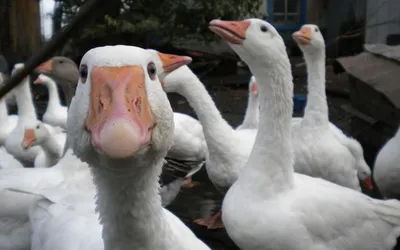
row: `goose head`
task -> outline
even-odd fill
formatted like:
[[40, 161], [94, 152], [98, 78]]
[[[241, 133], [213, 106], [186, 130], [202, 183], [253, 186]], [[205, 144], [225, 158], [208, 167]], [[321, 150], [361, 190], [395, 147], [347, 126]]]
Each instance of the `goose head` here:
[[78, 68], [74, 62], [70, 59], [65, 57], [60, 56], [56, 56], [38, 66], [35, 70], [38, 73], [47, 75], [53, 78], [61, 87], [63, 91], [65, 100], [67, 105], [69, 106], [71, 100], [75, 92], [76, 86], [79, 79], [79, 72]]
[[43, 74], [40, 74], [35, 80], [33, 83], [36, 84], [45, 84], [43, 83], [51, 81], [53, 80], [49, 77]]
[[62, 79], [67, 81], [72, 84], [76, 84], [78, 81], [79, 77], [79, 73], [77, 65], [70, 59], [66, 57], [58, 56], [56, 56], [41, 64], [35, 69], [35, 71], [41, 74], [49, 75], [57, 79]]
[[184, 67], [192, 61], [192, 58], [187, 56], [182, 56], [171, 54], [162, 53], [155, 50], [150, 49], [146, 49], [154, 56], [154, 62], [158, 73], [158, 77], [162, 85], [164, 84], [163, 81], [167, 75], [168, 76], [171, 72], [177, 72], [175, 71], [179, 68]]
[[32, 147], [40, 144], [47, 139], [50, 135], [50, 131], [40, 122], [39, 121], [36, 125], [29, 127], [25, 128], [23, 140], [21, 145], [24, 150], [27, 150]]
[[362, 183], [364, 187], [370, 190], [373, 190], [373, 187], [371, 175], [371, 171], [368, 165], [363, 163], [359, 163], [358, 166], [358, 171], [357, 175], [359, 179]]
[[276, 66], [276, 62], [283, 58], [282, 57], [287, 55], [285, 44], [282, 38], [274, 27], [266, 21], [259, 19], [247, 19], [240, 21], [224, 21], [216, 19], [211, 21], [209, 25], [209, 28], [227, 42], [230, 47], [238, 54], [240, 58], [248, 64], [258, 65], [262, 65], [269, 68]]
[[293, 33], [292, 36], [295, 41], [303, 52], [308, 53], [313, 53], [318, 52], [325, 49], [325, 44], [324, 39], [317, 25], [309, 24], [307, 24], [302, 26], [300, 30]]
[[[149, 153], [153, 155], [158, 153], [165, 154], [171, 144], [174, 126], [172, 110], [167, 97], [161, 86], [157, 75], [157, 71], [152, 53], [144, 49], [132, 46], [117, 46], [98, 47], [88, 51], [83, 57], [80, 64], [80, 76], [75, 96], [73, 98], [68, 113], [67, 128], [67, 135], [69, 139], [69, 144], [77, 156], [82, 160], [94, 166], [100, 166], [102, 161], [142, 159]], [[179, 64], [170, 67], [170, 71], [179, 66]]]
[[371, 168], [370, 168], [365, 160], [364, 156], [363, 149], [360, 143], [356, 142], [358, 143], [353, 143], [354, 150], [352, 151], [355, 155], [357, 172], [358, 179], [359, 179], [364, 187], [368, 189], [373, 190], [373, 187], [371, 175]]

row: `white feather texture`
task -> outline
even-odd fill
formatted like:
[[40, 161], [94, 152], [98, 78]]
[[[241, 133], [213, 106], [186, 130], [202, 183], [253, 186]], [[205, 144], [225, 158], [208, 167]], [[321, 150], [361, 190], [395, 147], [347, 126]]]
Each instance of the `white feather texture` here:
[[[294, 173], [294, 156], [291, 139], [292, 104], [293, 86], [290, 62], [285, 49], [283, 39], [272, 25], [260, 19], [246, 19], [249, 25], [244, 34], [241, 44], [229, 44], [234, 50], [249, 66], [258, 81], [260, 92], [260, 120], [259, 129], [254, 146], [247, 163], [237, 180], [228, 191], [223, 202], [222, 218], [229, 235], [242, 250], [305, 250], [317, 250], [340, 249], [345, 250], [362, 249], [373, 250], [377, 249], [388, 250], [393, 248], [400, 233], [400, 202], [396, 200], [385, 201], [375, 200], [361, 193], [321, 179]], [[222, 25], [220, 21], [214, 20], [211, 24]]]

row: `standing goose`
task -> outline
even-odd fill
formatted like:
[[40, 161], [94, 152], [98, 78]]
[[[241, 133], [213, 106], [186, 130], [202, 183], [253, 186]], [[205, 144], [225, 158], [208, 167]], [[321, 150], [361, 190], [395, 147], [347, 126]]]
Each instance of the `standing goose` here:
[[58, 91], [57, 86], [54, 80], [44, 74], [40, 74], [34, 82], [34, 84], [43, 84], [48, 88], [49, 97], [46, 110], [43, 115], [42, 120], [46, 123], [55, 126], [59, 126], [66, 129], [67, 111], [67, 107], [62, 105], [61, 105]]
[[[76, 92], [69, 109], [67, 128], [70, 146], [78, 157], [89, 164], [97, 191], [96, 200], [96, 209], [99, 214], [105, 250], [117, 249], [121, 250], [142, 249], [188, 249], [192, 250], [209, 249], [173, 214], [162, 208], [158, 188], [158, 179], [166, 153], [171, 143], [173, 128], [173, 113], [165, 93], [161, 89], [151, 54], [143, 49], [131, 46], [107, 46], [92, 49], [83, 56], [80, 67], [80, 78]], [[97, 238], [93, 238], [92, 231], [69, 226], [63, 232], [63, 241], [46, 241], [57, 245], [51, 246], [47, 245], [39, 249], [65, 249], [62, 244], [69, 243], [69, 249], [87, 249], [94, 245], [93, 239], [101, 241], [96, 219], [92, 216], [89, 223], [93, 223]], [[89, 212], [85, 209], [75, 213], [69, 220], [79, 226], [87, 216], [78, 216]], [[83, 204], [87, 209], [92, 210], [92, 208]]]
[[[167, 75], [163, 81], [163, 87], [166, 92], [175, 92], [185, 97], [188, 101], [190, 105], [195, 111], [201, 123], [208, 150], [208, 154], [206, 160], [206, 168], [209, 178], [223, 195], [236, 180], [241, 169], [245, 164], [252, 148], [257, 130], [251, 129], [234, 130], [222, 116], [203, 84], [198, 78], [186, 65]], [[221, 213], [220, 211], [210, 217], [195, 220], [195, 223], [205, 226], [210, 229], [222, 228], [223, 224], [220, 218]]]
[[242, 124], [237, 127], [236, 130], [243, 129], [258, 129], [259, 117], [259, 111], [258, 92], [258, 88], [255, 77], [253, 76], [252, 76], [249, 83], [249, 95], [247, 107], [245, 114], [244, 120], [243, 120]]
[[[201, 169], [205, 162], [207, 151], [207, 147], [201, 125], [199, 121], [188, 115], [174, 111], [174, 130], [173, 143], [167, 154], [166, 160], [161, 177], [162, 180], [169, 176], [174, 177], [180, 176], [185, 177], [184, 184], [188, 187], [194, 186], [197, 184], [191, 181], [191, 176]], [[169, 54], [161, 53], [155, 50], [149, 49], [147, 50], [154, 55], [154, 62], [157, 69], [159, 80], [160, 78], [161, 83], [170, 72], [166, 66], [170, 64], [167, 62], [172, 60], [178, 56]], [[173, 178], [175, 183], [170, 187], [164, 186], [171, 191], [179, 186], [178, 183], [183, 183], [181, 178]]]
[[305, 108], [304, 116], [301, 122], [293, 123], [292, 132], [293, 145], [295, 154], [295, 163], [294, 168], [297, 173], [305, 174], [314, 177], [319, 177], [337, 184], [360, 191], [361, 189], [358, 178], [357, 160], [349, 149], [346, 144], [342, 142], [335, 132], [330, 127], [328, 105], [326, 98], [325, 87], [325, 46], [324, 39], [317, 25], [307, 25], [303, 25], [301, 29], [293, 34], [293, 38], [299, 46], [303, 53], [306, 62], [308, 75], [308, 87], [307, 104]]
[[260, 120], [259, 129], [253, 149], [245, 167], [224, 198], [222, 217], [228, 234], [241, 249], [246, 250], [264, 249], [273, 250], [322, 250], [332, 249], [351, 250], [357, 249], [372, 250], [390, 250], [396, 245], [396, 237], [400, 235], [400, 202], [396, 200], [383, 201], [374, 199], [354, 190], [340, 186], [322, 179], [294, 173], [294, 154], [292, 148], [291, 130], [293, 85], [290, 63], [283, 39], [271, 24], [259, 19], [247, 19], [242, 21], [228, 21], [214, 20], [210, 22], [210, 29], [222, 37], [249, 67], [258, 81], [260, 92]]
[[373, 174], [374, 180], [379, 190], [383, 197], [387, 198], [391, 198], [400, 199], [400, 182], [399, 178], [400, 174], [400, 130], [399, 128], [394, 137], [389, 140], [382, 148], [379, 152], [377, 156], [375, 161]]
[[[0, 185], [1, 195], [7, 196], [7, 202], [2, 203], [0, 199], [0, 215], [6, 218], [13, 218], [9, 222], [5, 221], [0, 226], [0, 228], [4, 228], [5, 232], [0, 231], [0, 249], [14, 249], [19, 245], [28, 246], [32, 243], [32, 249], [69, 249], [77, 249], [81, 242], [85, 242], [84, 249], [99, 249], [98, 247], [92, 248], [89, 242], [92, 238], [101, 240], [101, 235], [95, 232], [101, 225], [93, 225], [88, 222], [92, 220], [98, 224], [97, 217], [94, 213], [94, 208], [90, 210], [94, 205], [74, 204], [74, 210], [71, 206], [65, 207], [65, 202], [70, 201], [68, 197], [76, 197], [72, 195], [77, 192], [86, 194], [82, 200], [86, 200], [90, 203], [95, 193], [94, 185], [87, 164], [80, 161], [73, 153], [70, 148], [61, 160], [53, 168], [39, 169], [24, 169], [17, 171], [0, 172]], [[174, 70], [174, 68], [191, 61], [191, 58], [175, 56], [164, 62], [169, 71]], [[81, 233], [85, 225], [89, 225], [86, 232], [90, 234], [78, 239], [75, 234], [67, 241], [68, 234], [65, 231], [68, 225], [77, 230]], [[70, 217], [77, 214], [82, 220], [78, 224], [71, 221]], [[14, 210], [8, 206], [11, 200], [18, 208], [18, 216], [16, 216]], [[17, 240], [13, 241], [7, 238], [7, 232], [13, 231], [13, 237]], [[171, 197], [165, 197], [163, 193], [162, 202], [164, 204], [170, 201]], [[30, 236], [30, 227], [34, 230], [31, 243]], [[40, 199], [41, 195], [45, 195], [48, 199]], [[32, 208], [30, 212], [28, 221], [28, 207]], [[29, 182], [23, 181], [27, 179], [31, 180]], [[55, 248], [53, 244], [59, 244]], [[85, 214], [81, 213], [83, 208]], [[168, 66], [173, 64], [173, 68]], [[89, 208], [90, 214], [87, 213]], [[1, 240], [3, 236], [5, 240]]]
[[[7, 138], [5, 142], [5, 147], [7, 151], [11, 154], [24, 165], [32, 165], [37, 155], [41, 149], [37, 146], [32, 147], [28, 150], [24, 150], [21, 145], [23, 138], [24, 134], [25, 126], [29, 126], [37, 122], [37, 116], [35, 108], [33, 103], [31, 91], [30, 86], [29, 76], [24, 78], [23, 82], [16, 87], [13, 91], [16, 97], [18, 109], [18, 120], [17, 125], [10, 134]], [[15, 65], [14, 66], [13, 73], [23, 68], [24, 64], [20, 63]]]
[[151, 53], [138, 47], [128, 46], [106, 46], [90, 50], [83, 56], [80, 67], [80, 78], [76, 94], [71, 103], [68, 119], [68, 134], [73, 151], [82, 160], [89, 164], [97, 191], [97, 199], [96, 203], [103, 227], [104, 250], [118, 249], [122, 250], [139, 249], [208, 249], [176, 216], [161, 207], [161, 199], [158, 193], [158, 178], [161, 172], [164, 158], [172, 142], [172, 136], [174, 127], [172, 110], [166, 95], [162, 90]]
[[[75, 91], [79, 77], [79, 71], [77, 65], [70, 59], [66, 57], [56, 56], [39, 65], [35, 70], [38, 74], [44, 74], [53, 78], [61, 87], [62, 91], [64, 95], [64, 100], [68, 108], [75, 93]], [[65, 155], [68, 149], [68, 137], [64, 146], [64, 151], [63, 155]]]
[[[160, 194], [162, 198], [162, 206], [167, 207], [175, 200], [182, 186], [185, 186], [190, 188], [195, 186], [199, 183], [192, 181], [191, 177], [201, 169], [205, 162], [206, 147], [204, 141], [204, 137], [198, 137], [201, 126], [198, 121], [184, 114], [174, 112], [174, 124], [173, 144], [169, 149], [166, 157], [165, 157], [161, 175], [159, 180], [160, 186]], [[176, 69], [193, 61], [190, 57], [163, 53], [150, 49], [146, 49], [153, 56], [153, 61], [155, 65], [158, 77], [160, 81]], [[191, 128], [190, 132], [187, 130], [187, 126]]]

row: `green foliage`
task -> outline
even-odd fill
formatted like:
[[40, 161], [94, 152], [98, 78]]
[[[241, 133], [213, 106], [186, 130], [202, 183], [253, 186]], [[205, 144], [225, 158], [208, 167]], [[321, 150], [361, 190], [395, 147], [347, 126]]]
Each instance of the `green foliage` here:
[[[155, 42], [159, 44], [170, 44], [181, 39], [215, 39], [214, 34], [208, 30], [208, 23], [213, 19], [217, 18], [225, 20], [236, 20], [251, 17], [262, 17], [258, 12], [262, 0], [109, 0], [110, 4], [100, 17], [81, 31], [79, 36], [75, 37], [75, 41], [89, 43], [90, 40], [94, 40], [102, 39], [103, 43], [108, 41], [129, 44], [135, 44], [141, 46], [146, 47]], [[86, 0], [56, 0], [56, 8], [55, 23], [68, 23], [74, 16], [79, 8]]]

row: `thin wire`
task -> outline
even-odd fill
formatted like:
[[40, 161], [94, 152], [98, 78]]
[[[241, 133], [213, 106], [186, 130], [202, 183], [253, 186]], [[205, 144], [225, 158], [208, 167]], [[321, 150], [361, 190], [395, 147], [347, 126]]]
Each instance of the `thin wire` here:
[[74, 32], [75, 32], [92, 16], [96, 9], [101, 9], [102, 4], [113, 2], [109, 0], [91, 0], [81, 7], [79, 12], [73, 20], [59, 32], [53, 36], [51, 40], [44, 45], [39, 51], [26, 62], [22, 70], [17, 72], [9, 78], [3, 82], [4, 86], [0, 88], [0, 99], [2, 98], [9, 92], [14, 88], [31, 72], [41, 63], [47, 59], [59, 48], [66, 42], [68, 38], [72, 36]]

